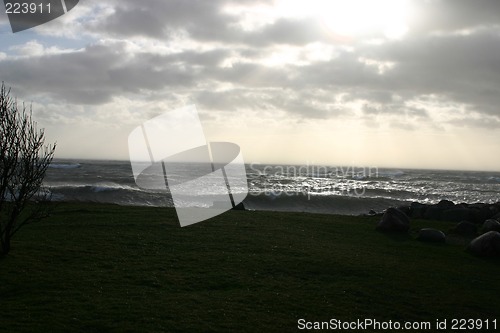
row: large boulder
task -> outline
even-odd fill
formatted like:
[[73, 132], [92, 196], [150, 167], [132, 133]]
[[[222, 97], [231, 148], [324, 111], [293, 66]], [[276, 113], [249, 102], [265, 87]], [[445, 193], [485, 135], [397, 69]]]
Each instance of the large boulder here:
[[494, 204], [478, 203], [469, 204], [465, 203], [456, 204], [448, 200], [441, 200], [439, 203], [430, 205], [416, 202], [412, 202], [409, 208], [405, 207], [397, 207], [412, 218], [449, 221], [456, 222], [462, 221], [464, 220], [479, 224], [488, 219], [496, 219], [500, 221], [500, 201]]
[[458, 221], [470, 220], [471, 216], [471, 209], [470, 209], [466, 207], [460, 207], [455, 206], [454, 208], [443, 210], [442, 214], [441, 215], [441, 219], [445, 221], [460, 222]]
[[498, 220], [491, 219], [487, 219], [483, 224], [481, 228], [481, 231], [484, 233], [491, 231], [495, 231], [500, 232], [500, 222], [496, 221]]
[[376, 227], [376, 230], [382, 231], [405, 232], [409, 230], [410, 225], [410, 221], [407, 215], [395, 208], [388, 208], [383, 215]]
[[424, 217], [425, 212], [428, 207], [429, 206], [418, 202], [412, 202], [410, 206], [410, 209], [409, 216], [413, 218], [420, 219]]
[[490, 257], [494, 256], [496, 257], [500, 257], [500, 233], [496, 231], [490, 231], [472, 240], [468, 247], [468, 250], [475, 255], [479, 256]]
[[398, 207], [396, 208], [405, 214], [405, 215], [410, 216], [410, 206], [400, 206]]
[[463, 221], [459, 223], [452, 229], [453, 234], [454, 233], [462, 236], [471, 237], [477, 235], [477, 226], [474, 224], [470, 222], [466, 221]]
[[441, 200], [436, 206], [443, 209], [450, 209], [454, 207], [455, 205], [452, 201], [448, 200]]
[[490, 218], [493, 215], [489, 213], [488, 204], [480, 203], [475, 203], [477, 204], [472, 204], [467, 207], [471, 210], [470, 211], [469, 221], [480, 224], [484, 222], [485, 220]]
[[481, 221], [481, 222], [487, 220], [487, 219], [491, 219], [494, 215], [498, 213], [498, 211], [496, 207], [494, 205], [486, 204], [480, 209], [479, 214], [482, 220]]
[[423, 217], [426, 219], [433, 220], [441, 220], [443, 210], [444, 209], [436, 205], [430, 205], [432, 206], [428, 206], [424, 213]]
[[491, 218], [496, 215], [500, 213], [500, 207], [494, 204], [492, 204], [487, 207], [488, 211], [488, 218]]
[[422, 217], [426, 219], [433, 220], [442, 220], [444, 211], [448, 210], [452, 210], [456, 207], [454, 203], [452, 201], [446, 200], [442, 200], [438, 203], [433, 205], [427, 205], [427, 206], [423, 212]]
[[442, 231], [435, 229], [429, 228], [425, 228], [420, 230], [417, 236], [417, 240], [428, 242], [444, 243], [446, 240], [446, 236]]

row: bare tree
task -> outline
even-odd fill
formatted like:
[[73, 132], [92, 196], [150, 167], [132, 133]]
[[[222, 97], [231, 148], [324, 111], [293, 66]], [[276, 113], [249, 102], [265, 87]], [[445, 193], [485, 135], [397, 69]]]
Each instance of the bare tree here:
[[38, 129], [37, 124], [32, 118], [31, 106], [28, 111], [25, 106], [19, 109], [17, 102], [10, 96], [10, 89], [6, 89], [3, 82], [0, 89], [0, 235], [1, 255], [7, 255], [11, 248], [11, 240], [21, 227], [29, 223], [38, 221], [48, 215], [48, 203], [50, 199], [50, 192], [44, 190], [42, 186], [46, 171], [53, 158], [56, 145], [45, 145], [45, 134], [43, 129]]

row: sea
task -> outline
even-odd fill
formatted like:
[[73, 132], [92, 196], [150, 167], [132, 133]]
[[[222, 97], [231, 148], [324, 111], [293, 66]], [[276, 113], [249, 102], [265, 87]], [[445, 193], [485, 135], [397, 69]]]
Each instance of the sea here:
[[[402, 169], [351, 166], [279, 165], [247, 164], [246, 169], [248, 187], [230, 188], [233, 193], [249, 192], [243, 202], [245, 209], [355, 215], [367, 214], [370, 210], [380, 212], [389, 207], [407, 205], [413, 202], [432, 204], [444, 199], [450, 200], [456, 203], [494, 203], [500, 201], [500, 172]], [[130, 161], [78, 160], [69, 160], [57, 159], [52, 162], [45, 177], [44, 185], [52, 194], [52, 201], [68, 201], [110, 203], [131, 206], [173, 207], [173, 202], [167, 187], [154, 189], [146, 189], [138, 187], [135, 182]], [[188, 169], [180, 163], [177, 171], [166, 177], [173, 180]], [[198, 193], [193, 193], [193, 197], [210, 194], [210, 186], [204, 186]]]

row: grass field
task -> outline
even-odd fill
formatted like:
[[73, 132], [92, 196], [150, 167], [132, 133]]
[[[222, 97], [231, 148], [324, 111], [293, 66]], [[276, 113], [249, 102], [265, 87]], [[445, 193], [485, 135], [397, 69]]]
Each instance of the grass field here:
[[425, 244], [415, 240], [415, 232], [422, 227], [438, 227], [446, 232], [452, 225], [445, 222], [413, 221], [411, 235], [386, 235], [373, 230], [377, 218], [270, 212], [232, 211], [202, 223], [180, 229], [173, 209], [132, 207], [94, 204], [60, 204], [51, 217], [35, 225], [27, 226], [14, 238], [12, 253], [0, 260], [0, 331], [13, 332], [295, 332], [300, 318], [310, 321], [328, 321], [333, 318], [345, 321], [370, 318], [382, 321], [428, 321], [434, 324], [437, 319], [451, 318], [500, 319], [500, 261], [473, 257], [464, 251], [466, 240], [456, 239], [444, 245]]

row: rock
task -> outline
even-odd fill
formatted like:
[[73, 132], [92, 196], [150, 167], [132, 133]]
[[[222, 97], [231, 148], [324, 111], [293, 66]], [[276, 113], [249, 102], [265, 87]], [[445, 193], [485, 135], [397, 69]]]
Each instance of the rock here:
[[405, 215], [410, 216], [410, 206], [400, 206], [398, 207], [396, 208], [405, 214]]
[[441, 217], [442, 220], [447, 221], [457, 222], [466, 220], [470, 220], [471, 215], [471, 211], [469, 208], [463, 207], [454, 207], [456, 208], [447, 209], [442, 212]]
[[491, 205], [491, 209], [494, 213], [493, 217], [494, 216], [498, 216], [500, 219], [500, 202], [498, 202], [496, 203]]
[[499, 211], [497, 211], [495, 206], [491, 205], [485, 205], [484, 207], [480, 209], [479, 214], [482, 220], [481, 221], [481, 222], [491, 218]]
[[500, 213], [498, 213], [496, 214], [491, 217], [491, 219], [500, 220]]
[[500, 202], [492, 204], [482, 203], [471, 203], [473, 204], [462, 203], [456, 204], [448, 200], [442, 200], [438, 203], [433, 205], [416, 202], [412, 202], [410, 206], [403, 206], [396, 208], [411, 218], [450, 221], [454, 222], [467, 221], [479, 224], [488, 219], [495, 219], [500, 221]]
[[481, 231], [484, 233], [491, 231], [495, 231], [500, 232], [500, 222], [496, 221], [498, 220], [491, 219], [487, 219], [483, 224], [481, 228]]
[[458, 234], [462, 236], [475, 236], [477, 233], [477, 226], [471, 222], [463, 221], [459, 223], [453, 228], [452, 232]]
[[417, 238], [417, 240], [428, 242], [444, 243], [446, 240], [446, 235], [441, 231], [436, 229], [428, 228], [424, 228], [419, 231]]
[[388, 208], [383, 215], [376, 227], [376, 230], [383, 231], [406, 232], [409, 230], [410, 221], [408, 217], [404, 213], [399, 210], [395, 208]]
[[468, 250], [475, 255], [480, 256], [486, 256], [490, 257], [493, 256], [500, 257], [500, 233], [496, 231], [490, 231], [472, 240], [468, 247]]
[[473, 204], [468, 204], [468, 208], [479, 209], [481, 209], [487, 207], [488, 205], [484, 203], [471, 203]]
[[428, 206], [424, 213], [423, 217], [426, 219], [435, 220], [440, 220], [441, 218], [442, 213], [443, 209], [442, 208], [437, 206], [438, 205], [431, 205], [433, 206]]
[[482, 207], [477, 204], [468, 208], [470, 208], [470, 210], [469, 221], [475, 223], [480, 224], [490, 217], [490, 216], [485, 209], [485, 207], [488, 207], [484, 203]]
[[436, 206], [443, 209], [450, 209], [454, 207], [455, 205], [452, 201], [446, 200], [441, 200]]
[[416, 202], [412, 202], [410, 206], [410, 212], [409, 216], [413, 218], [420, 219], [424, 217], [425, 212], [427, 208], [427, 205]]
[[484, 214], [487, 215], [486, 219], [490, 219], [492, 218], [500, 212], [498, 207], [496, 205], [492, 204], [493, 205], [489, 205], [486, 207], [482, 209], [487, 211], [488, 212]]

